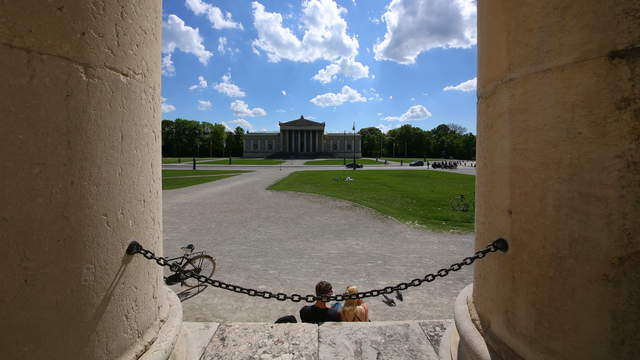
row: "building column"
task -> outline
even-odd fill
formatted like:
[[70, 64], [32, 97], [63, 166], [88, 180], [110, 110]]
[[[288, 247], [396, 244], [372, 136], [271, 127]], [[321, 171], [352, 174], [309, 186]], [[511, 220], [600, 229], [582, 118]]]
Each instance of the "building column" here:
[[460, 349], [477, 351], [465, 358], [480, 358], [478, 344], [483, 344], [482, 355], [494, 359], [640, 359], [640, 220], [640, 101], [640, 20], [632, 14], [640, 13], [638, 0], [620, 0], [615, 2], [563, 0], [528, 2], [513, 6], [513, 0], [478, 1], [478, 126], [476, 196], [476, 249], [501, 236], [509, 241], [509, 252], [489, 256], [475, 264], [473, 292], [461, 293], [461, 311], [456, 313], [456, 324], [470, 319], [470, 310], [479, 319], [480, 331], [460, 331]]
[[34, 0], [0, 2], [3, 23], [0, 33], [0, 76], [4, 83], [1, 89], [4, 120], [0, 122], [0, 151], [4, 159], [0, 164], [0, 229], [0, 242], [6, 255], [3, 260], [3, 285], [0, 316], [4, 330], [0, 341], [1, 357], [8, 359], [131, 359], [160, 354], [168, 357], [181, 346], [177, 340], [182, 320], [182, 307], [175, 294], [163, 285], [161, 267], [139, 255], [128, 256], [124, 253], [130, 241], [135, 240], [158, 255], [162, 255], [161, 127], [160, 91], [162, 4], [160, 0], [105, 2], [99, 7], [62, 1], [55, 4]]

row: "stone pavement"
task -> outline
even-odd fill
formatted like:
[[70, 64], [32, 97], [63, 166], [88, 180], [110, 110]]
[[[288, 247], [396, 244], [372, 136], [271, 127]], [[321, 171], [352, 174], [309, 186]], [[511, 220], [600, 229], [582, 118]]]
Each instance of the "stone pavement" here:
[[[313, 292], [316, 281], [327, 280], [333, 283], [335, 292], [341, 292], [349, 285], [356, 285], [363, 291], [408, 281], [447, 266], [473, 253], [473, 234], [435, 233], [403, 224], [369, 209], [344, 201], [315, 195], [268, 191], [266, 187], [298, 168], [270, 167], [210, 183], [163, 192], [164, 255], [180, 256], [180, 246], [193, 242], [197, 250], [205, 250], [216, 258], [218, 267], [214, 277], [226, 282], [256, 289], [305, 295]], [[208, 288], [201, 293], [183, 302], [184, 320], [189, 321], [216, 322], [272, 322], [283, 315], [296, 314], [303, 303], [282, 302], [251, 297], [219, 289]], [[453, 319], [453, 303], [460, 290], [472, 281], [472, 269], [466, 267], [458, 272], [404, 292], [404, 300], [395, 307], [388, 307], [377, 298], [367, 300], [372, 320]], [[178, 293], [179, 285], [173, 287]]]
[[306, 360], [343, 359], [366, 360], [389, 359], [414, 359], [437, 360], [442, 336], [445, 330], [452, 322], [448, 320], [431, 320], [429, 321], [408, 321], [353, 323], [326, 323], [320, 326], [312, 324], [228, 323], [228, 324], [187, 322], [183, 324], [189, 335], [193, 359], [211, 360], [224, 359], [272, 359], [293, 360], [302, 359]]

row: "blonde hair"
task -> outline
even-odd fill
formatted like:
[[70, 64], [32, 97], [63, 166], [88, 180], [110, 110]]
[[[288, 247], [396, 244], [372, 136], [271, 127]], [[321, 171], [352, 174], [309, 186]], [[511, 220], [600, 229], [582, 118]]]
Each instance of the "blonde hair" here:
[[[345, 301], [341, 311], [343, 321], [352, 321], [355, 316], [358, 306], [362, 303], [361, 299], [349, 299]], [[358, 290], [356, 286], [348, 286], [345, 292], [345, 295], [357, 294]]]

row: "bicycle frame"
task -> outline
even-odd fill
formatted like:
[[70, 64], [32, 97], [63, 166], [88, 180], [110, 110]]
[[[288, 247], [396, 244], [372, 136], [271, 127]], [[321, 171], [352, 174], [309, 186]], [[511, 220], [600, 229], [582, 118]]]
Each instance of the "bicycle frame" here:
[[174, 260], [179, 260], [179, 262], [177, 262], [177, 265], [181, 266], [185, 264], [187, 262], [193, 257], [197, 255], [204, 254], [204, 251], [200, 251], [192, 253], [191, 253], [176, 257], [172, 258], [168, 258], [167, 261], [172, 262], [176, 261]]

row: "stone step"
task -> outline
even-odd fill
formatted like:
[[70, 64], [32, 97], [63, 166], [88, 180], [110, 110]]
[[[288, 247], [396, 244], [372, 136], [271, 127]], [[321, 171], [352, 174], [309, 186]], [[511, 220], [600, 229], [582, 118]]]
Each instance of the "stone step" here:
[[320, 325], [299, 323], [289, 324], [254, 323], [209, 323], [187, 322], [183, 323], [183, 331], [190, 344], [190, 358], [199, 360], [226, 359], [275, 359], [286, 360], [303, 359], [307, 360], [342, 359], [416, 359], [437, 360], [442, 336], [447, 328], [452, 324], [452, 320], [408, 321], [349, 323], [327, 323]]

